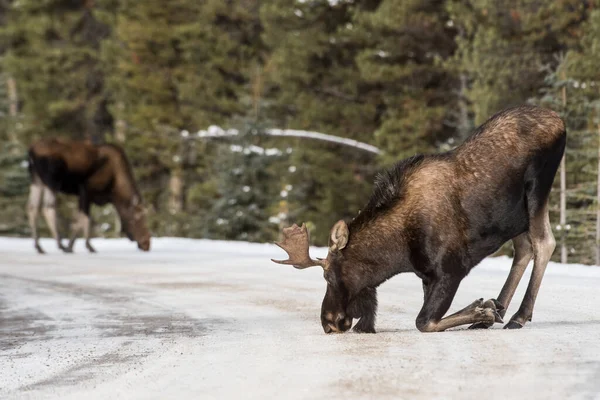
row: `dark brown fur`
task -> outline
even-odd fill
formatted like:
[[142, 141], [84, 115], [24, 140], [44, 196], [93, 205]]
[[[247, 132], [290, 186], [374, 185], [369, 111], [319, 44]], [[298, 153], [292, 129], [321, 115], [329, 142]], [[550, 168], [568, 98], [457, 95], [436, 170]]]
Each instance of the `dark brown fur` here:
[[[423, 331], [438, 331], [463, 324], [473, 324], [477, 327], [486, 327], [502, 319], [527, 262], [534, 257], [534, 272], [523, 303], [507, 327], [521, 327], [530, 319], [543, 272], [554, 248], [554, 241], [548, 219], [548, 199], [553, 180], [564, 151], [566, 136], [564, 123], [554, 111], [530, 106], [521, 106], [498, 113], [477, 129], [462, 145], [451, 151], [435, 155], [419, 155], [400, 162], [377, 178], [373, 195], [367, 205], [351, 223], [336, 226], [330, 242], [335, 244], [342, 237], [343, 246], [330, 251], [324, 265], [328, 285], [322, 308], [322, 324], [326, 332], [347, 330], [352, 318], [360, 318], [354, 329], [363, 332], [373, 332], [377, 305], [376, 287], [398, 273], [413, 272], [423, 280], [425, 302], [417, 320], [417, 327]], [[480, 261], [511, 239], [515, 242], [515, 261], [509, 277], [498, 300], [479, 300], [454, 315], [444, 318], [461, 281]]]
[[[141, 249], [148, 250], [150, 245], [150, 236], [146, 223], [141, 197], [136, 185], [130, 165], [124, 152], [119, 146], [109, 144], [95, 145], [88, 142], [54, 138], [39, 140], [30, 147], [29, 155], [32, 180], [29, 209], [30, 215], [35, 212], [41, 200], [34, 195], [43, 187], [44, 197], [44, 208], [55, 208], [55, 200], [47, 201], [46, 197], [53, 199], [53, 193], [57, 192], [79, 196], [79, 209], [82, 219], [81, 224], [89, 224], [89, 210], [91, 204], [102, 205], [109, 203], [114, 205], [122, 221], [123, 232], [132, 240], [136, 240]], [[71, 251], [77, 233], [76, 231], [67, 248], [63, 248], [57, 232], [57, 239], [60, 247], [67, 251]], [[36, 237], [36, 248], [40, 249]], [[48, 221], [49, 225], [56, 224], [52, 221]], [[88, 248], [93, 251], [88, 241]]]

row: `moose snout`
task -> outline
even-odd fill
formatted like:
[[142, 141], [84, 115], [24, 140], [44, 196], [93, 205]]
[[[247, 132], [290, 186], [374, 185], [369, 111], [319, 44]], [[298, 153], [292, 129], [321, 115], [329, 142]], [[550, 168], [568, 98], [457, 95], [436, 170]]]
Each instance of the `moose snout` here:
[[328, 318], [323, 324], [323, 329], [326, 334], [333, 333], [342, 333], [346, 331], [351, 327], [352, 323], [352, 319], [344, 314], [346, 313], [339, 313], [333, 318]]
[[145, 239], [139, 242], [138, 243], [138, 248], [144, 251], [149, 251], [150, 249], [150, 239], [148, 238], [149, 239]]

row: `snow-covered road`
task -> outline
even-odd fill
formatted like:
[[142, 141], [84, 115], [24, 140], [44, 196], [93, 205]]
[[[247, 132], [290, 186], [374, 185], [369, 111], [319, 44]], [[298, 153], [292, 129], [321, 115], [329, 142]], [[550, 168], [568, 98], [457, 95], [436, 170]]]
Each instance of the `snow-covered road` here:
[[[438, 399], [442, 398], [495, 399], [600, 399], [600, 268], [550, 264], [542, 286], [532, 322], [520, 331], [502, 330], [500, 325], [489, 331], [456, 330], [425, 335], [417, 331], [413, 322], [423, 302], [420, 281], [412, 275], [397, 276], [380, 288], [377, 335], [324, 335], [318, 318], [325, 285], [319, 267], [302, 271], [271, 263], [268, 258], [284, 256], [282, 251], [270, 245], [176, 239], [154, 239], [151, 253], [138, 252], [132, 243], [122, 240], [94, 240], [98, 254], [88, 256], [80, 244], [75, 255], [58, 254], [50, 240], [41, 241], [49, 255], [38, 256], [29, 240], [0, 238], [0, 399], [329, 399]], [[506, 258], [486, 259], [463, 283], [451, 309], [456, 311], [480, 297], [496, 297], [505, 279], [511, 261]], [[528, 278], [526, 274], [507, 315], [518, 309]]]

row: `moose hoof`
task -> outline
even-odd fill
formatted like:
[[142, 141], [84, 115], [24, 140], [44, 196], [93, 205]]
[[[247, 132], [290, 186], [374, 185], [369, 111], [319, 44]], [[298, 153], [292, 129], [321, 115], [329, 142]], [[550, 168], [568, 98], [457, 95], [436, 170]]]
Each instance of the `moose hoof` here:
[[496, 300], [491, 299], [484, 301], [479, 300], [480, 305], [475, 308], [475, 318], [478, 322], [475, 323], [469, 328], [474, 329], [485, 329], [491, 327], [495, 323], [504, 323], [501, 316], [497, 309], [497, 304], [504, 309]]
[[357, 324], [354, 328], [353, 326], [353, 331], [357, 333], [368, 333], [375, 334], [376, 332], [374, 328], [375, 327], [362, 327]]
[[484, 307], [488, 307], [493, 308], [499, 312], [505, 311], [505, 308], [498, 300], [494, 299], [489, 299], [485, 301], [482, 306]]
[[475, 319], [480, 321], [479, 323], [487, 324], [491, 326], [492, 325], [499, 320], [501, 321], [500, 316], [494, 308], [477, 308], [475, 311]]
[[45, 254], [45, 251], [40, 247], [42, 246], [36, 245], [35, 248], [37, 250], [38, 254]]
[[91, 253], [96, 253], [96, 251], [91, 245], [87, 244], [86, 245], [87, 250]]
[[359, 333], [376, 333], [375, 328], [374, 329], [375, 322], [374, 318], [366, 317], [365, 318], [364, 316], [359, 318], [358, 322], [356, 323], [352, 329], [354, 332]]
[[65, 253], [73, 253], [73, 248], [71, 247], [61, 247], [61, 250]]
[[482, 305], [483, 308], [491, 310], [494, 317], [494, 322], [497, 323], [503, 323], [502, 315], [501, 314], [505, 309], [503, 305], [495, 299], [490, 299], [485, 301]]
[[504, 329], [519, 329], [523, 328], [523, 325], [517, 321], [511, 320], [509, 323], [504, 326]]
[[494, 324], [482, 322], [478, 322], [471, 325], [468, 329], [474, 329], [472, 330], [479, 329], [487, 329], [489, 328]]

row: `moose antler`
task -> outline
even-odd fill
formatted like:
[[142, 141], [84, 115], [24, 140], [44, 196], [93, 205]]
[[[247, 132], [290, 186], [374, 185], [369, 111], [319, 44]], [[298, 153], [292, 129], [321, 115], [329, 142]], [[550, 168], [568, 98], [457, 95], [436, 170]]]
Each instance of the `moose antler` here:
[[309, 252], [309, 234], [304, 223], [301, 228], [295, 224], [290, 227], [283, 229], [284, 240], [276, 244], [288, 254], [289, 259], [285, 260], [276, 260], [272, 259], [272, 261], [281, 264], [291, 265], [298, 269], [303, 269], [314, 266], [322, 266], [325, 270], [327, 267], [327, 261], [322, 259], [315, 260], [310, 257]]

